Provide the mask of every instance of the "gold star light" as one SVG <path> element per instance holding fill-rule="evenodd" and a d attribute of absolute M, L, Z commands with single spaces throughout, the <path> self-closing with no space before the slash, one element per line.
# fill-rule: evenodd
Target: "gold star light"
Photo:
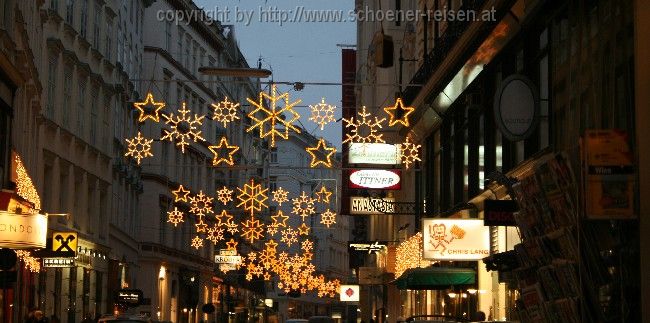
<path fill-rule="evenodd" d="M 203 246 L 203 239 L 198 236 L 195 236 L 192 240 L 191 246 L 198 250 L 200 248 Z"/>
<path fill-rule="evenodd" d="M 223 123 L 224 127 L 225 128 L 229 122 L 240 119 L 237 115 L 237 110 L 240 105 L 239 103 L 230 102 L 226 96 L 225 99 L 217 104 L 210 104 L 213 108 L 213 114 L 212 119 Z"/>
<path fill-rule="evenodd" d="M 162 110 L 165 105 L 163 102 L 155 102 L 152 93 L 148 93 L 145 101 L 141 102 L 135 102 L 134 105 L 140 113 L 138 120 L 139 122 L 143 122 L 148 119 L 150 119 L 156 122 L 159 122 L 159 116 L 160 110 Z M 153 114 L 148 114 L 146 110 L 153 111 Z"/>
<path fill-rule="evenodd" d="M 336 149 L 333 147 L 327 147 L 324 138 L 320 138 L 316 147 L 307 147 L 306 150 L 311 156 L 312 158 L 310 165 L 313 168 L 319 165 L 323 165 L 324 167 L 331 168 L 332 164 L 331 157 L 336 153 Z M 316 155 L 317 151 L 321 153 L 325 156 L 325 160 L 320 160 Z"/>
<path fill-rule="evenodd" d="M 302 101 L 300 100 L 290 103 L 288 92 L 280 95 L 277 94 L 277 88 L 273 84 L 270 95 L 265 92 L 260 92 L 258 101 L 254 101 L 247 97 L 247 101 L 255 107 L 248 115 L 254 123 L 245 131 L 249 132 L 256 128 L 259 128 L 260 138 L 271 137 L 271 147 L 275 147 L 276 135 L 284 139 L 288 139 L 290 129 L 300 134 L 301 130 L 292 124 L 301 117 L 293 108 Z M 278 130 L 278 125 L 283 131 Z M 268 107 L 264 104 L 268 102 Z M 281 102 L 284 106 L 279 106 Z M 261 112 L 262 116 L 258 116 Z"/>
<path fill-rule="evenodd" d="M 255 211 L 261 211 L 263 207 L 268 207 L 264 202 L 269 198 L 265 195 L 268 189 L 262 189 L 261 184 L 256 184 L 252 178 L 248 183 L 245 184 L 243 189 L 237 188 L 240 193 L 237 197 L 241 202 L 236 207 L 243 207 L 244 210 L 250 212 L 251 216 L 253 215 Z"/>
<path fill-rule="evenodd" d="M 298 231 L 300 235 L 305 235 L 305 236 L 309 235 L 309 232 L 310 228 L 307 224 L 303 222 L 298 228 Z"/>
<path fill-rule="evenodd" d="M 196 196 L 190 197 L 190 205 L 191 207 L 190 212 L 195 214 L 202 215 L 215 212 L 212 209 L 212 200 L 214 199 L 206 195 L 201 191 Z"/>
<path fill-rule="evenodd" d="M 231 226 L 229 225 L 234 224 L 232 220 L 233 216 L 229 214 L 226 210 L 222 210 L 222 212 L 218 215 L 216 217 L 217 222 L 216 226 L 218 227 L 225 226 Z"/>
<path fill-rule="evenodd" d="M 152 139 L 150 140 L 142 136 L 141 132 L 138 132 L 137 136 L 132 139 L 125 139 L 128 144 L 127 153 L 126 151 L 125 156 L 130 156 L 136 159 L 137 164 L 139 165 L 142 159 L 153 156 L 151 149 L 151 145 L 153 141 Z"/>
<path fill-rule="evenodd" d="M 303 221 L 305 221 L 305 218 L 315 213 L 314 206 L 314 199 L 306 195 L 307 194 L 303 191 L 301 195 L 297 198 L 292 199 L 293 205 L 292 213 L 301 216 Z"/>
<path fill-rule="evenodd" d="M 288 200 L 288 194 L 289 192 L 285 190 L 280 187 L 279 186 L 277 190 L 273 192 L 273 196 L 272 200 L 276 202 L 281 206 L 283 202 L 287 202 Z"/>
<path fill-rule="evenodd" d="M 255 240 L 259 240 L 263 235 L 263 231 L 264 227 L 262 223 L 258 220 L 251 217 L 251 218 L 245 221 L 242 225 L 242 236 L 247 240 L 249 240 L 252 244 Z"/>
<path fill-rule="evenodd" d="M 412 107 L 405 107 L 401 98 L 398 98 L 394 106 L 390 107 L 385 107 L 384 110 L 390 117 L 389 122 L 389 126 L 393 126 L 400 122 L 404 127 L 409 127 L 409 120 L 408 118 L 410 114 L 414 112 L 415 109 Z"/>
<path fill-rule="evenodd" d="M 168 218 L 167 222 L 172 223 L 176 227 L 179 223 L 184 222 L 183 216 L 183 212 L 178 210 L 177 207 L 174 207 L 174 210 L 168 212 Z"/>
<path fill-rule="evenodd" d="M 234 200 L 232 198 L 233 191 L 224 186 L 223 188 L 217 191 L 217 200 L 225 205 L 229 202 Z"/>
<path fill-rule="evenodd" d="M 196 142 L 205 140 L 201 135 L 200 127 L 205 116 L 200 116 L 195 113 L 193 119 L 188 113 L 192 112 L 186 108 L 186 105 L 183 101 L 182 108 L 177 111 L 181 114 L 177 115 L 173 114 L 162 116 L 166 119 L 165 123 L 171 126 L 171 130 L 164 129 L 164 135 L 161 140 L 177 141 L 176 145 L 180 147 L 182 152 L 184 153 L 185 147 L 189 145 L 189 140 Z"/>
<path fill-rule="evenodd" d="M 212 166 L 217 166 L 223 163 L 232 166 L 234 165 L 234 161 L 233 156 L 239 149 L 239 147 L 235 145 L 229 145 L 226 137 L 222 137 L 218 145 L 212 145 L 207 148 L 215 155 L 212 161 Z M 223 154 L 219 153 L 225 151 L 227 152 Z"/>
<path fill-rule="evenodd" d="M 315 105 L 311 105 L 309 106 L 311 110 L 312 114 L 309 120 L 312 121 L 320 126 L 320 130 L 324 130 L 325 125 L 331 122 L 336 122 L 336 119 L 334 117 L 334 111 L 337 107 L 326 103 L 323 97 L 321 102 Z"/>
<path fill-rule="evenodd" d="M 236 248 L 238 244 L 232 237 L 230 240 L 231 241 L 226 242 L 227 248 L 227 250 L 236 250 Z"/>
<path fill-rule="evenodd" d="M 320 223 L 326 225 L 328 229 L 330 226 L 331 225 L 336 223 L 336 213 L 332 212 L 328 209 L 326 211 L 321 214 L 321 219 Z"/>
<path fill-rule="evenodd" d="M 320 190 L 319 191 L 315 193 L 317 197 L 317 201 L 320 202 L 324 203 L 328 203 L 330 202 L 330 198 L 333 193 L 327 189 L 324 185 L 322 185 Z"/>
<path fill-rule="evenodd" d="M 201 215 L 199 215 L 199 221 L 195 224 L 197 233 L 206 232 L 208 226 L 203 220 L 203 216 Z"/>
<path fill-rule="evenodd" d="M 278 210 L 276 215 L 271 216 L 272 221 L 273 219 L 272 225 L 279 227 L 287 227 L 286 221 L 289 219 L 289 216 L 284 215 L 283 211 L 282 210 Z"/>
<path fill-rule="evenodd" d="M 184 189 L 183 185 L 179 185 L 179 188 L 176 190 L 172 191 L 172 192 L 174 196 L 174 201 L 177 202 L 181 201 L 186 202 L 188 202 L 188 199 L 190 192 L 189 190 Z"/>
<path fill-rule="evenodd" d="M 385 118 L 380 119 L 375 116 L 374 121 L 370 119 L 371 113 L 366 113 L 366 108 L 364 105 L 361 112 L 357 112 L 360 118 L 355 121 L 354 116 L 349 119 L 342 118 L 345 124 L 345 128 L 351 128 L 349 132 L 345 134 L 346 138 L 342 143 L 384 143 L 383 134 L 377 133 L 378 129 L 382 129 L 382 124 L 385 120 Z"/>
<path fill-rule="evenodd" d="M 421 145 L 416 145 L 410 141 L 410 137 L 407 136 L 406 141 L 402 144 L 400 149 L 401 153 L 402 162 L 405 166 L 406 169 L 409 169 L 411 164 L 421 160 L 419 156 L 419 150 L 421 147 Z"/>

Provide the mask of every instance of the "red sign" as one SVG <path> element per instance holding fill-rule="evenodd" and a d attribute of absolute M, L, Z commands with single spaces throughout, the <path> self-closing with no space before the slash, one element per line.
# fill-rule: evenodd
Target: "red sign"
<path fill-rule="evenodd" d="M 373 189 L 396 190 L 401 190 L 401 171 L 397 170 L 367 169 L 362 170 L 353 170 L 349 172 L 348 183 L 349 188 L 356 189 Z"/>

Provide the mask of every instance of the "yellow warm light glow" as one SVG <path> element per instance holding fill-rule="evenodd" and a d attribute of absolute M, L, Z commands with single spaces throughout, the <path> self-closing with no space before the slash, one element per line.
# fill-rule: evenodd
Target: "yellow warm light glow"
<path fill-rule="evenodd" d="M 358 112 L 359 117 L 355 122 L 355 116 L 348 119 L 342 118 L 345 124 L 345 128 L 352 128 L 345 134 L 345 138 L 342 143 L 384 143 L 383 134 L 376 132 L 382 128 L 382 124 L 385 120 L 385 118 L 380 119 L 375 116 L 374 121 L 370 119 L 371 113 L 366 113 L 366 108 L 364 105 L 361 112 Z M 367 133 L 363 134 L 361 133 L 363 129 L 367 129 Z"/>
<path fill-rule="evenodd" d="M 28 173 L 19 155 L 15 153 L 14 162 L 15 160 L 16 184 L 16 194 L 32 204 L 35 210 L 37 211 L 41 209 L 41 202 L 40 197 L 33 183 L 31 178 Z"/>
<path fill-rule="evenodd" d="M 171 131 L 164 128 L 164 135 L 160 140 L 167 140 L 171 141 L 176 140 L 176 145 L 180 147 L 182 152 L 185 153 L 185 147 L 189 145 L 189 141 L 197 142 L 206 140 L 201 135 L 201 130 L 202 122 L 205 116 L 200 116 L 194 113 L 194 116 L 188 115 L 191 111 L 186 108 L 185 102 L 183 102 L 181 109 L 178 110 L 179 114 L 162 115 L 166 119 L 165 123 L 171 127 Z"/>
<path fill-rule="evenodd" d="M 184 215 L 182 211 L 178 210 L 178 208 L 174 206 L 174 210 L 167 212 L 168 214 L 168 218 L 167 222 L 172 223 L 176 227 L 179 223 L 184 222 Z"/>
<path fill-rule="evenodd" d="M 26 268 L 32 272 L 36 273 L 40 272 L 41 268 L 40 259 L 31 256 L 31 252 L 30 251 L 20 250 L 15 250 L 16 254 L 18 258 L 24 262 Z"/>
<path fill-rule="evenodd" d="M 314 199 L 306 195 L 307 194 L 303 191 L 301 195 L 297 198 L 292 199 L 293 207 L 292 212 L 293 214 L 301 216 L 304 223 L 305 218 L 315 213 L 314 206 Z"/>
<path fill-rule="evenodd" d="M 298 227 L 298 231 L 300 235 L 303 235 L 308 236 L 309 234 L 310 227 L 305 223 L 304 222 Z"/>
<path fill-rule="evenodd" d="M 288 194 L 289 192 L 283 189 L 281 188 L 283 187 L 278 187 L 278 189 L 277 190 L 273 192 L 273 195 L 272 200 L 276 202 L 277 204 L 281 206 L 282 204 L 283 203 L 288 201 Z"/>
<path fill-rule="evenodd" d="M 282 234 L 281 240 L 280 241 L 285 243 L 290 248 L 292 244 L 298 242 L 298 231 L 291 228 L 286 228 L 288 229 L 283 230 L 281 234 Z"/>
<path fill-rule="evenodd" d="M 220 228 L 216 225 L 207 230 L 207 234 L 206 239 L 211 241 L 212 243 L 216 245 L 219 241 L 224 240 L 224 229 Z"/>
<path fill-rule="evenodd" d="M 271 216 L 272 221 L 273 219 L 272 225 L 278 227 L 287 227 L 286 221 L 289 219 L 289 216 L 284 215 L 283 211 L 282 210 L 278 210 L 276 214 L 276 215 Z"/>
<path fill-rule="evenodd" d="M 203 239 L 198 236 L 195 236 L 192 240 L 191 246 L 197 249 L 201 248 L 203 245 Z"/>
<path fill-rule="evenodd" d="M 328 209 L 326 211 L 321 214 L 321 219 L 320 223 L 326 225 L 328 229 L 331 225 L 336 223 L 336 213 L 333 212 Z"/>
<path fill-rule="evenodd" d="M 256 184 L 252 178 L 248 183 L 245 184 L 243 189 L 237 188 L 240 193 L 237 197 L 241 202 L 236 207 L 242 207 L 246 211 L 253 215 L 255 211 L 261 211 L 265 207 L 269 207 L 264 203 L 268 198 L 266 195 L 268 189 L 263 189 L 260 183 Z"/>
<path fill-rule="evenodd" d="M 322 185 L 320 190 L 319 191 L 315 193 L 317 197 L 317 201 L 323 203 L 328 203 L 330 202 L 330 198 L 333 193 L 326 188 L 325 185 Z"/>
<path fill-rule="evenodd" d="M 307 147 L 306 150 L 308 154 L 310 154 L 312 159 L 310 165 L 313 168 L 319 166 L 317 165 L 322 165 L 327 168 L 331 168 L 332 164 L 331 157 L 336 153 L 336 149 L 333 147 L 327 147 L 324 138 L 320 138 L 316 146 L 317 147 Z M 319 152 L 326 156 L 324 160 L 319 159 L 317 155 L 318 151 Z"/>
<path fill-rule="evenodd" d="M 127 151 L 125 154 L 126 157 L 133 157 L 136 161 L 139 166 L 141 159 L 154 156 L 151 151 L 153 139 L 148 139 L 142 136 L 141 132 L 138 132 L 137 136 L 132 139 L 126 139 L 127 145 L 128 143 Z"/>
<path fill-rule="evenodd" d="M 262 238 L 264 234 L 264 225 L 260 221 L 256 219 L 252 217 L 248 219 L 241 225 L 242 231 L 242 236 L 251 243 Z"/>
<path fill-rule="evenodd" d="M 213 114 L 212 119 L 222 123 L 226 128 L 228 123 L 240 119 L 237 115 L 237 112 L 240 105 L 239 103 L 230 102 L 226 96 L 224 100 L 216 104 L 210 104 L 213 108 Z"/>
<path fill-rule="evenodd" d="M 227 242 L 226 241 L 227 250 L 236 250 L 238 244 L 239 243 L 232 238 Z"/>
<path fill-rule="evenodd" d="M 324 126 L 331 122 L 337 122 L 334 116 L 334 112 L 337 106 L 330 105 L 326 103 L 324 98 L 322 98 L 321 102 L 315 105 L 309 105 L 311 110 L 312 114 L 309 120 L 319 125 L 320 130 L 324 130 Z"/>
<path fill-rule="evenodd" d="M 248 114 L 254 124 L 245 130 L 249 132 L 256 128 L 259 128 L 261 138 L 271 137 L 271 147 L 275 147 L 276 136 L 287 140 L 289 135 L 290 129 L 300 134 L 301 130 L 292 124 L 301 117 L 293 108 L 302 101 L 298 100 L 290 103 L 289 94 L 285 93 L 278 95 L 276 86 L 272 85 L 271 91 L 270 95 L 263 91 L 259 95 L 258 101 L 254 101 L 249 98 L 246 100 L 256 108 Z M 283 132 L 278 130 L 278 126 L 283 128 Z M 279 106 L 280 103 L 284 103 L 282 107 Z M 259 112 L 262 116 L 258 117 Z"/>
<path fill-rule="evenodd" d="M 232 195 L 234 191 L 229 189 L 225 186 L 223 188 L 218 190 L 217 193 L 217 200 L 221 202 L 225 206 L 228 202 L 233 201 L 232 196 Z"/>
<path fill-rule="evenodd" d="M 206 195 L 201 191 L 195 196 L 190 197 L 190 205 L 191 207 L 190 212 L 199 215 L 204 215 L 210 213 L 215 213 L 212 209 L 212 204 L 213 198 Z"/>
<path fill-rule="evenodd" d="M 207 148 L 212 152 L 214 156 L 212 162 L 212 166 L 217 166 L 223 163 L 232 166 L 234 165 L 234 161 L 233 156 L 240 148 L 238 146 L 229 144 L 226 137 L 222 137 L 218 145 L 212 145 Z M 219 155 L 223 150 L 227 150 L 227 156 L 224 154 Z"/>
<path fill-rule="evenodd" d="M 144 102 L 135 102 L 134 105 L 140 113 L 138 121 L 142 123 L 148 119 L 150 119 L 156 122 L 159 122 L 159 116 L 160 112 L 164 107 L 166 103 L 160 102 L 155 102 L 152 93 L 148 93 Z M 145 106 L 152 106 L 153 114 L 148 114 L 145 110 Z"/>
<path fill-rule="evenodd" d="M 208 225 L 203 221 L 203 216 L 201 215 L 199 215 L 199 220 L 195 225 L 197 234 L 198 233 L 205 233 L 207 229 Z"/>
<path fill-rule="evenodd" d="M 404 127 L 409 127 L 409 120 L 408 118 L 410 114 L 414 112 L 415 109 L 412 107 L 405 107 L 401 98 L 398 98 L 396 101 L 394 106 L 389 107 L 385 107 L 384 110 L 389 116 L 389 126 L 393 126 L 400 122 Z M 401 112 L 402 114 L 400 118 L 398 117 Z"/>
<path fill-rule="evenodd" d="M 190 193 L 190 191 L 184 188 L 183 185 L 179 185 L 178 189 L 177 190 L 173 190 L 172 193 L 174 196 L 174 202 L 178 202 L 182 201 L 184 202 L 188 202 L 188 198 Z"/>
<path fill-rule="evenodd" d="M 421 161 L 419 154 L 419 150 L 421 147 L 421 145 L 416 145 L 410 141 L 410 137 L 407 136 L 405 142 L 401 146 L 401 154 L 402 162 L 405 166 L 406 169 L 409 169 L 411 165 L 417 161 Z"/>
<path fill-rule="evenodd" d="M 234 225 L 236 226 L 236 225 L 233 221 L 233 216 L 228 213 L 227 210 L 223 210 L 220 214 L 215 217 L 217 221 L 217 226 L 220 227 L 222 226 L 227 227 Z"/>
<path fill-rule="evenodd" d="M 403 242 L 397 247 L 396 252 L 395 279 L 402 275 L 405 270 L 412 268 L 425 267 L 429 265 L 428 261 L 422 259 L 422 233 L 419 232 Z"/>

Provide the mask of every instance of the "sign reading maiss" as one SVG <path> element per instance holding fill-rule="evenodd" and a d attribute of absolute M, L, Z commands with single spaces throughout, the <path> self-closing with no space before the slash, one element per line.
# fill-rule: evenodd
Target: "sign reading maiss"
<path fill-rule="evenodd" d="M 360 170 L 353 170 L 349 172 L 349 188 L 354 189 L 373 189 L 396 190 L 401 190 L 401 172 L 397 170 L 365 169 Z"/>

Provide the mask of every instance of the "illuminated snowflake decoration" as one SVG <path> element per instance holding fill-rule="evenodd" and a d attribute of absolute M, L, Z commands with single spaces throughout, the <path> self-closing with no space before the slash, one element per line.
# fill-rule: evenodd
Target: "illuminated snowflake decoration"
<path fill-rule="evenodd" d="M 212 200 L 214 199 L 206 195 L 202 191 L 198 191 L 200 192 L 196 196 L 190 197 L 190 205 L 191 207 L 190 212 L 195 214 L 202 215 L 210 213 L 214 213 L 212 209 Z"/>
<path fill-rule="evenodd" d="M 289 192 L 285 190 L 280 187 L 278 187 L 278 189 L 273 192 L 273 195 L 272 200 L 276 202 L 281 206 L 282 204 L 283 203 L 288 201 L 288 194 Z"/>
<path fill-rule="evenodd" d="M 411 165 L 417 161 L 421 161 L 419 154 L 419 150 L 421 147 L 421 145 L 416 145 L 410 141 L 410 137 L 407 136 L 406 141 L 402 144 L 400 149 L 401 153 L 402 163 L 404 164 L 406 169 L 409 169 Z"/>
<path fill-rule="evenodd" d="M 271 224 L 267 226 L 266 231 L 269 236 L 273 236 L 278 233 L 278 228 L 279 226 L 275 224 Z"/>
<path fill-rule="evenodd" d="M 200 127 L 202 126 L 202 122 L 205 116 L 200 116 L 195 113 L 193 117 L 189 115 L 190 111 L 186 108 L 186 104 L 183 101 L 182 108 L 177 112 L 181 113 L 179 115 L 173 114 L 162 116 L 166 119 L 165 123 L 171 127 L 171 131 L 164 128 L 164 135 L 160 140 L 167 140 L 171 141 L 176 140 L 176 145 L 180 147 L 183 154 L 185 151 L 185 147 L 189 145 L 189 141 L 197 142 L 206 140 L 201 135 Z"/>
<path fill-rule="evenodd" d="M 280 241 L 285 243 L 290 248 L 292 244 L 298 242 L 298 231 L 291 228 L 286 229 L 282 231 L 282 236 L 280 240 Z"/>
<path fill-rule="evenodd" d="M 203 239 L 198 236 L 196 236 L 192 239 L 191 246 L 198 250 L 199 248 L 203 247 Z"/>
<path fill-rule="evenodd" d="M 313 248 L 313 242 L 309 240 L 304 240 L 301 245 L 301 249 L 306 252 L 308 252 L 312 250 Z"/>
<path fill-rule="evenodd" d="M 320 223 L 326 225 L 328 229 L 331 225 L 336 223 L 336 213 L 332 212 L 328 209 L 326 211 L 321 214 L 321 219 Z"/>
<path fill-rule="evenodd" d="M 184 222 L 184 215 L 182 211 L 178 210 L 178 208 L 174 206 L 174 210 L 167 212 L 168 216 L 168 218 L 167 222 L 172 223 L 176 227 L 179 223 Z"/>
<path fill-rule="evenodd" d="M 226 230 L 232 235 L 233 235 L 238 232 L 238 225 L 236 223 L 232 222 L 231 222 L 226 225 Z"/>
<path fill-rule="evenodd" d="M 255 211 L 261 211 L 263 207 L 269 207 L 264 203 L 268 198 L 266 195 L 268 189 L 263 189 L 261 184 L 256 184 L 252 178 L 248 183 L 245 184 L 243 189 L 237 188 L 240 192 L 237 198 L 241 201 L 236 207 L 243 207 L 244 210 L 250 212 L 251 216 L 253 215 Z"/>
<path fill-rule="evenodd" d="M 217 200 L 221 202 L 225 206 L 228 202 L 233 201 L 232 197 L 233 191 L 224 186 L 223 188 L 217 191 Z"/>
<path fill-rule="evenodd" d="M 264 227 L 262 223 L 258 220 L 251 217 L 251 218 L 246 220 L 242 225 L 242 236 L 251 243 L 262 238 L 263 236 Z"/>
<path fill-rule="evenodd" d="M 212 119 L 217 121 L 223 123 L 224 127 L 227 127 L 227 124 L 236 120 L 241 119 L 237 115 L 238 107 L 239 109 L 240 104 L 229 101 L 226 96 L 224 100 L 216 104 L 211 104 L 213 110 L 213 114 Z"/>
<path fill-rule="evenodd" d="M 334 112 L 337 106 L 330 105 L 326 103 L 324 98 L 322 98 L 321 102 L 315 105 L 309 105 L 311 110 L 312 114 L 309 120 L 312 121 L 320 126 L 320 130 L 324 130 L 324 126 L 332 122 L 337 122 L 334 116 Z"/>
<path fill-rule="evenodd" d="M 211 241 L 212 243 L 216 245 L 219 241 L 224 240 L 224 229 L 216 226 L 213 227 L 207 230 L 207 234 L 206 239 Z"/>
<path fill-rule="evenodd" d="M 138 132 L 137 136 L 132 139 L 125 139 L 128 144 L 127 151 L 124 155 L 128 157 L 133 157 L 136 161 L 139 166 L 141 159 L 154 156 L 151 151 L 152 139 L 148 139 L 142 136 L 141 132 Z"/>
<path fill-rule="evenodd" d="M 385 118 L 380 119 L 375 116 L 374 121 L 370 119 L 371 113 L 366 113 L 366 108 L 364 105 L 361 112 L 358 112 L 359 118 L 355 121 L 354 116 L 349 119 L 342 118 L 345 124 L 345 128 L 351 128 L 345 135 L 345 138 L 342 143 L 385 143 L 382 134 L 377 131 L 382 128 L 382 124 L 385 120 Z"/>
<path fill-rule="evenodd" d="M 258 101 L 254 101 L 247 97 L 247 101 L 255 107 L 248 115 L 252 120 L 254 124 L 245 130 L 249 132 L 256 128 L 259 128 L 260 138 L 265 138 L 270 136 L 271 140 L 271 147 L 275 147 L 276 136 L 284 139 L 288 139 L 289 131 L 292 130 L 297 133 L 301 132 L 299 128 L 292 124 L 301 117 L 293 108 L 302 101 L 298 100 L 290 103 L 289 94 L 285 93 L 278 95 L 276 86 L 273 84 L 270 95 L 263 91 L 259 95 Z"/>
<path fill-rule="evenodd" d="M 293 214 L 301 216 L 303 221 L 305 221 L 305 218 L 315 213 L 314 206 L 314 199 L 306 195 L 307 194 L 303 191 L 301 195 L 297 198 L 292 199 L 293 207 L 292 212 Z"/>

